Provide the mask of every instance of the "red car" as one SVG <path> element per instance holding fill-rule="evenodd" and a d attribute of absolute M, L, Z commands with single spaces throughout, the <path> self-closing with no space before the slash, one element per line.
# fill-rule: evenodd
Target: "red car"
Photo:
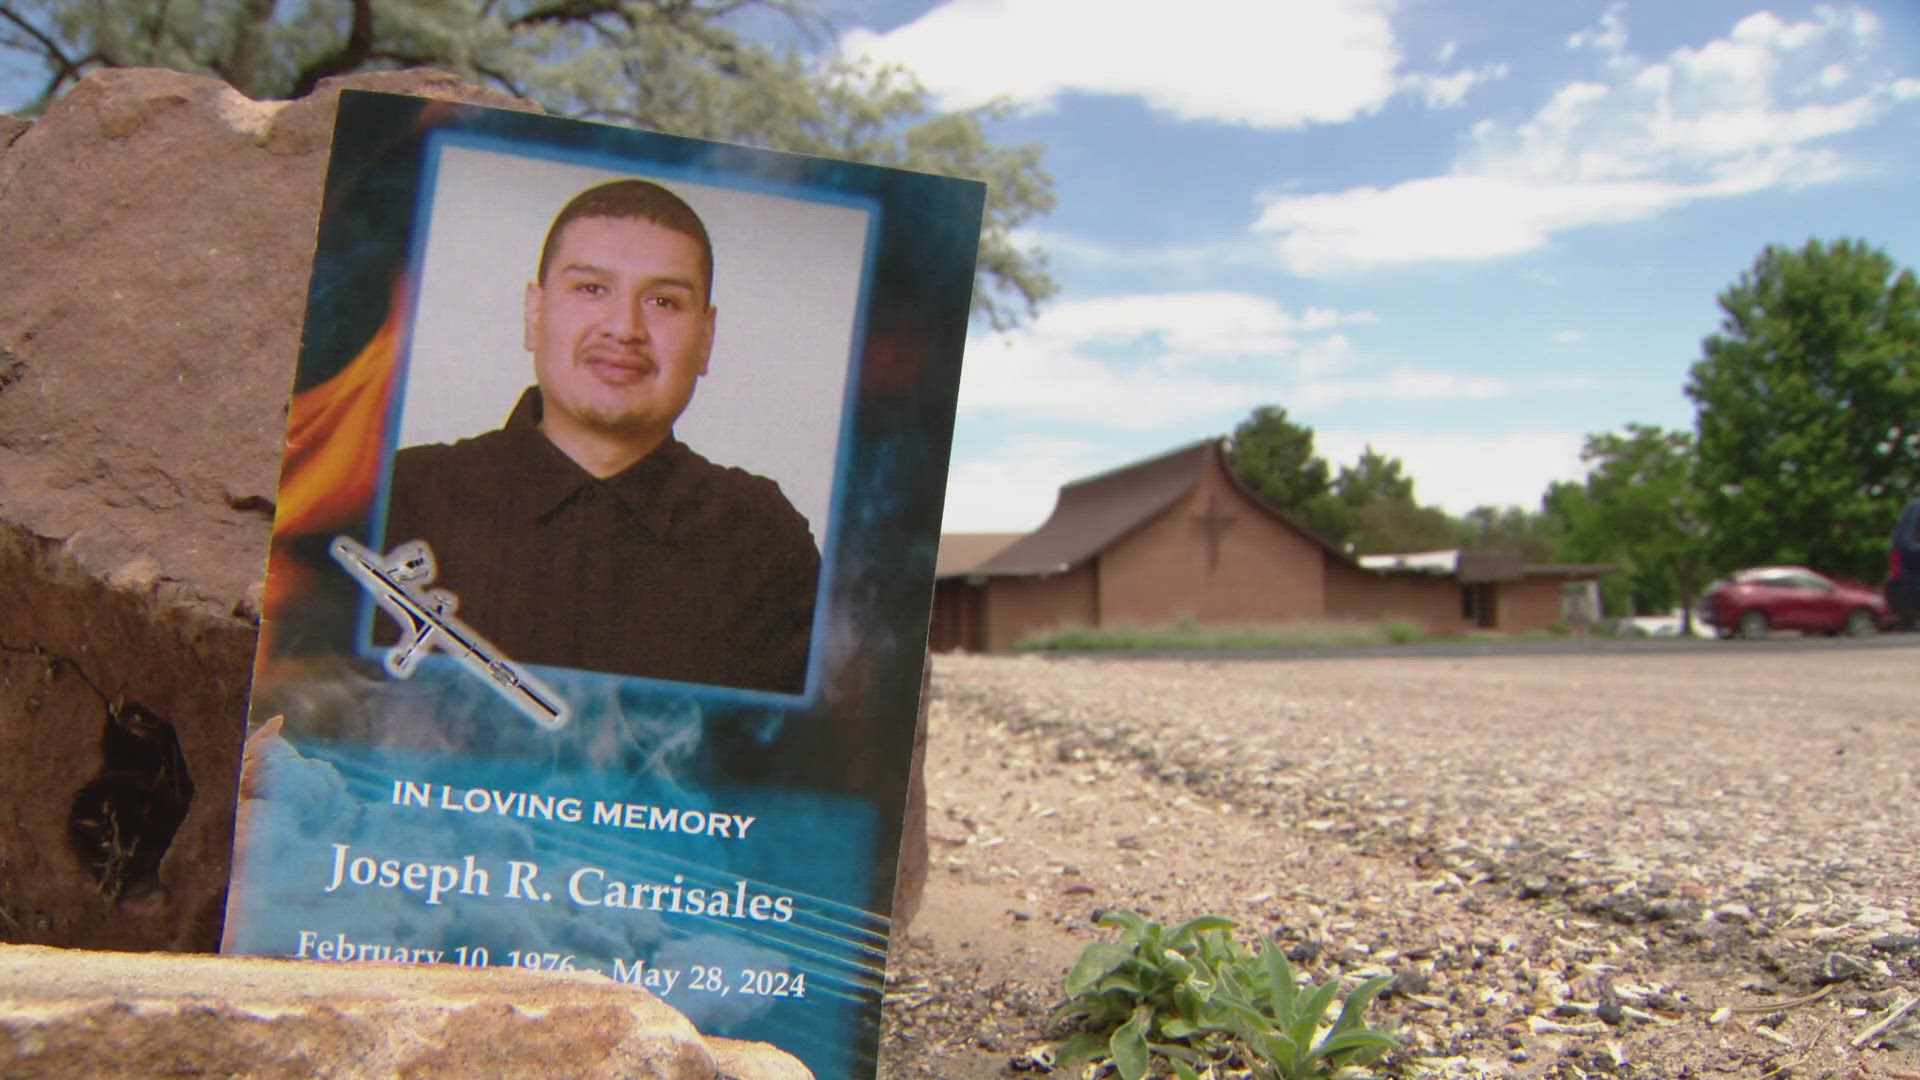
<path fill-rule="evenodd" d="M 1744 570 L 1710 587 L 1702 603 L 1702 618 L 1723 637 L 1759 638 L 1774 630 L 1799 630 L 1803 632 L 1867 636 L 1887 627 L 1890 615 L 1884 598 L 1878 591 L 1833 579 L 1803 567 L 1779 566 Z"/>

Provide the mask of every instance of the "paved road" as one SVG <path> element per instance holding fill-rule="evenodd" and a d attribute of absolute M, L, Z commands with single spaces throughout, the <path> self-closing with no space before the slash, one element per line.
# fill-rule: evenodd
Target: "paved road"
<path fill-rule="evenodd" d="M 1110 660 L 1165 658 L 1217 660 L 1250 660 L 1337 658 L 1407 658 L 1493 656 L 1600 656 L 1614 654 L 1684 654 L 1700 656 L 1750 656 L 1763 652 L 1802 653 L 1806 652 L 1893 649 L 1912 649 L 1920 662 L 1920 633 L 1892 633 L 1860 638 L 1809 636 L 1793 633 L 1779 633 L 1759 640 L 1664 637 L 1613 638 L 1609 637 L 1534 639 L 1480 639 L 1380 645 L 1282 647 L 1259 649 L 1208 649 L 1059 652 L 1047 655 Z"/>

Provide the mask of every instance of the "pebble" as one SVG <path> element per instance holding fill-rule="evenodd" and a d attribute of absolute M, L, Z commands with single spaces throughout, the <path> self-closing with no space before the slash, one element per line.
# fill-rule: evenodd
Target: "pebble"
<path fill-rule="evenodd" d="M 1864 928 L 1874 928 L 1881 927 L 1893 922 L 1905 914 L 1874 906 L 1868 906 L 1861 909 L 1852 920 L 1853 925 Z"/>
<path fill-rule="evenodd" d="M 1713 917 L 1719 921 L 1743 925 L 1752 921 L 1754 916 L 1752 911 L 1747 905 L 1739 903 L 1728 903 L 1715 909 Z"/>
<path fill-rule="evenodd" d="M 1815 971 L 1814 982 L 1820 985 L 1845 982 L 1850 980 L 1861 979 L 1874 974 L 1874 967 L 1862 959 L 1841 952 L 1832 952 L 1824 957 Z"/>

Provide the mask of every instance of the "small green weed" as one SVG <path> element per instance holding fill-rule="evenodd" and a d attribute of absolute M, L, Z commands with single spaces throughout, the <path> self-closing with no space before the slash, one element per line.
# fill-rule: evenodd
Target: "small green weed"
<path fill-rule="evenodd" d="M 1366 1077 L 1358 1067 L 1370 1064 L 1397 1045 L 1390 1035 L 1362 1024 L 1364 1007 L 1391 981 L 1386 976 L 1369 980 L 1346 996 L 1334 1021 L 1322 1026 L 1339 993 L 1338 980 L 1329 979 L 1316 987 L 1303 984 L 1282 950 L 1266 940 L 1256 957 L 1233 939 L 1230 919 L 1204 915 L 1169 930 L 1128 910 L 1103 916 L 1100 924 L 1121 929 L 1119 941 L 1089 944 L 1065 980 L 1068 999 L 1054 1011 L 1054 1020 L 1074 1023 L 1081 1029 L 1060 1046 L 1056 1056 L 1069 1077 L 1091 1062 L 1107 1059 L 1123 1080 L 1143 1080 L 1157 1061 L 1181 1080 L 1212 1078 L 1227 1070 L 1259 1080 L 1303 1080 L 1334 1075 Z"/>
<path fill-rule="evenodd" d="M 1410 644 L 1426 640 L 1430 636 L 1424 627 L 1409 620 L 1397 617 L 1388 617 L 1381 620 L 1380 625 L 1381 633 L 1390 644 Z"/>

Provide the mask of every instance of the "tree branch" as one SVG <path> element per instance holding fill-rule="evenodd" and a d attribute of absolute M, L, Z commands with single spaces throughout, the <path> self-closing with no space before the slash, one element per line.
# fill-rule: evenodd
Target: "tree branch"
<path fill-rule="evenodd" d="M 60 70 L 59 78 L 64 79 L 66 73 L 76 68 L 77 64 L 68 58 L 65 52 L 53 38 L 26 21 L 24 17 L 14 12 L 10 5 L 0 5 L 0 17 L 18 27 L 28 35 Z"/>
<path fill-rule="evenodd" d="M 289 90 L 289 98 L 301 98 L 309 95 L 322 79 L 356 70 L 373 57 L 375 35 L 372 0 L 352 0 L 353 16 L 348 38 L 339 49 L 312 62 L 299 72 Z"/>
<path fill-rule="evenodd" d="M 49 79 L 40 94 L 28 108 L 28 113 L 38 113 L 50 104 L 62 86 L 70 80 L 76 80 L 89 65 L 106 63 L 106 57 L 95 51 L 75 61 L 68 62 L 63 61 L 61 66 Z"/>
<path fill-rule="evenodd" d="M 433 55 L 401 52 L 386 50 L 375 50 L 366 57 L 367 62 L 384 62 L 396 64 L 405 67 L 431 67 L 445 70 L 448 66 L 447 58 Z"/>
<path fill-rule="evenodd" d="M 619 47 L 624 44 L 626 39 L 616 30 L 604 26 L 597 16 L 591 16 L 577 21 L 596 34 L 609 46 Z M 630 23 L 628 29 L 632 28 Z"/>
<path fill-rule="evenodd" d="M 533 8 L 509 21 L 507 25 L 511 30 L 554 23 L 569 23 L 588 22 L 598 16 L 610 14 L 621 14 L 620 5 L 616 0 L 558 0 L 558 2 L 542 7 Z"/>
<path fill-rule="evenodd" d="M 164 31 L 171 0 L 159 0 L 152 25 L 149 32 L 149 51 L 156 51 L 161 41 Z"/>
<path fill-rule="evenodd" d="M 505 73 L 494 69 L 484 64 L 475 63 L 474 68 L 477 74 L 494 82 L 506 92 L 516 97 L 530 99 L 531 95 Z"/>
<path fill-rule="evenodd" d="M 37 112 L 45 108 L 65 84 L 78 78 L 89 65 L 105 62 L 106 58 L 97 50 L 77 59 L 72 58 L 50 33 L 39 29 L 13 10 L 11 5 L 0 4 L 0 17 L 26 34 L 40 50 L 48 66 L 53 69 L 41 92 L 28 108 L 29 112 Z"/>
<path fill-rule="evenodd" d="M 256 82 L 262 48 L 267 29 L 273 18 L 276 0 L 246 0 L 242 7 L 233 50 L 226 68 L 221 73 L 235 89 L 248 96 L 253 96 L 257 89 Z"/>

